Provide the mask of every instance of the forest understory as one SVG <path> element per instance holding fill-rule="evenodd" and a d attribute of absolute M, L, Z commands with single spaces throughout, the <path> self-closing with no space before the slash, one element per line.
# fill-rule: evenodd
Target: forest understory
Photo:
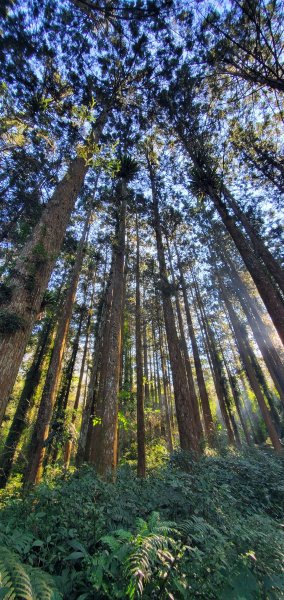
<path fill-rule="evenodd" d="M 284 3 L 278 0 L 0 0 L 0 600 L 185 600 L 284 600 L 283 522 L 284 500 L 284 277 L 283 273 L 284 109 Z"/>
<path fill-rule="evenodd" d="M 77 600 L 128 598 L 195 599 L 242 600 L 279 599 L 284 597 L 283 552 L 283 512 L 284 505 L 283 460 L 274 456 L 271 450 L 247 449 L 239 453 L 224 447 L 197 460 L 188 454 L 177 451 L 168 461 L 153 444 L 147 455 L 151 470 L 146 479 L 137 478 L 134 467 L 126 463 L 118 469 L 116 482 L 101 480 L 90 465 L 64 474 L 60 467 L 50 469 L 44 482 L 31 492 L 22 495 L 16 478 L 12 487 L 1 493 L 0 550 L 0 565 L 8 586 L 12 584 L 14 594 L 6 598 L 64 599 Z M 158 454 L 161 465 L 154 466 Z"/>

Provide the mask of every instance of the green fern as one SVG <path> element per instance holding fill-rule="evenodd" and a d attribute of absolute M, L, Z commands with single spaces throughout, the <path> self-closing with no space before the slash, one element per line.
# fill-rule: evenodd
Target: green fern
<path fill-rule="evenodd" d="M 126 565 L 126 572 L 130 579 L 127 591 L 128 597 L 132 600 L 136 597 L 141 597 L 143 593 L 145 584 L 147 584 L 155 574 L 156 583 L 159 579 L 164 579 L 175 560 L 175 553 L 178 549 L 178 545 L 174 537 L 177 531 L 174 522 L 161 521 L 158 513 L 153 512 L 148 522 L 141 519 L 137 519 L 138 532 L 132 543 L 133 549 L 128 558 Z"/>
<path fill-rule="evenodd" d="M 23 564 L 20 562 L 17 556 L 5 547 L 0 547 L 0 588 L 2 600 L 61 600 L 62 597 L 56 588 L 52 577 L 40 570 Z"/>

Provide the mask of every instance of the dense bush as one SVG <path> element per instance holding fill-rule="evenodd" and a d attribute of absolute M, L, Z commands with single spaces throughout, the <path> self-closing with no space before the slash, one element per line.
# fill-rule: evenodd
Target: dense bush
<path fill-rule="evenodd" d="M 153 598 L 239 600 L 284 599 L 283 546 L 281 531 L 284 492 L 282 460 L 269 453 L 255 451 L 245 454 L 229 453 L 223 456 L 206 456 L 195 462 L 187 454 L 177 453 L 168 465 L 154 472 L 145 480 L 138 480 L 127 465 L 120 469 L 116 483 L 101 482 L 91 468 L 86 467 L 65 477 L 57 476 L 53 482 L 48 480 L 26 496 L 14 499 L 6 494 L 1 513 L 0 545 L 7 548 L 22 563 L 49 573 L 64 597 L 69 600 L 79 600 L 127 598 Z"/>

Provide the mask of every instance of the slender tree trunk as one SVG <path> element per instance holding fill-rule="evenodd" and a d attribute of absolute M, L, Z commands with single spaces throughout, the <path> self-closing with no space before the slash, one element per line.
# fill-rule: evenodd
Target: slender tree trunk
<path fill-rule="evenodd" d="M 138 454 L 137 473 L 138 477 L 145 477 L 146 473 L 145 437 L 145 426 L 144 403 L 143 365 L 142 350 L 142 338 L 141 315 L 140 277 L 140 254 L 139 237 L 138 216 L 136 212 L 136 310 L 135 314 L 136 320 L 136 366 L 137 388 L 137 446 Z"/>
<path fill-rule="evenodd" d="M 57 434 L 63 433 L 67 426 L 65 419 L 65 412 L 67 408 L 71 385 L 79 346 L 79 344 L 84 315 L 82 308 L 76 334 L 71 346 L 71 354 L 63 373 L 61 384 L 57 398 L 51 425 L 51 431 L 55 425 Z M 45 456 L 45 466 L 50 462 L 50 457 L 53 465 L 56 462 L 58 455 L 59 448 L 61 444 L 60 436 L 56 435 L 54 441 L 50 444 Z"/>
<path fill-rule="evenodd" d="M 272 443 L 276 451 L 281 451 L 282 447 L 268 409 L 253 367 L 248 351 L 248 346 L 246 342 L 246 335 L 244 330 L 241 326 L 239 319 L 229 299 L 228 295 L 222 282 L 219 276 L 219 279 L 222 295 L 233 327 L 242 362 L 246 371 L 253 391 L 256 397 Z"/>
<path fill-rule="evenodd" d="M 189 335 L 191 341 L 196 373 L 200 396 L 205 428 L 206 435 L 210 441 L 210 439 L 214 430 L 214 424 L 209 402 L 209 399 L 205 383 L 198 347 L 193 325 L 188 299 L 187 290 L 182 267 L 178 251 L 176 244 L 175 247 L 177 258 L 184 303 L 185 310 Z"/>
<path fill-rule="evenodd" d="M 166 439 L 168 450 L 171 454 L 173 451 L 173 445 L 172 438 L 171 423 L 169 407 L 168 388 L 168 383 L 166 370 L 165 363 L 165 359 L 163 351 L 162 342 L 161 328 L 160 324 L 158 329 L 159 333 L 159 346 L 161 361 L 162 376 L 163 382 L 164 399 L 165 421 L 165 427 Z"/>
<path fill-rule="evenodd" d="M 199 441 L 195 427 L 192 411 L 191 400 L 188 389 L 186 372 L 175 325 L 174 314 L 170 294 L 171 287 L 168 280 L 161 228 L 158 201 L 154 173 L 152 165 L 148 162 L 152 191 L 154 222 L 154 226 L 156 237 L 161 286 L 162 290 L 163 309 L 173 380 L 176 410 L 181 449 L 186 450 L 192 450 L 199 451 Z"/>
<path fill-rule="evenodd" d="M 10 300 L 6 302 L 1 311 L 3 323 L 0 344 L 0 424 L 2 421 L 4 414 L 34 323 L 37 317 L 48 282 L 63 241 L 64 236 L 75 202 L 83 184 L 88 167 L 84 159 L 77 157 L 71 162 L 66 174 L 58 185 L 33 232 L 32 236 L 25 246 L 16 264 L 10 284 L 11 296 Z M 102 113 L 98 119 L 93 136 L 95 143 L 99 140 L 107 114 Z M 14 323 L 13 331 L 9 330 L 7 323 Z"/>
<path fill-rule="evenodd" d="M 123 281 L 125 249 L 126 209 L 128 192 L 125 181 L 123 178 L 118 191 L 118 197 L 120 201 L 116 242 L 113 249 L 114 254 L 113 279 L 113 293 L 109 326 L 108 346 L 107 351 L 102 357 L 102 363 L 97 405 L 95 409 L 95 421 L 93 433 L 92 454 L 92 461 L 98 473 L 104 477 L 115 470 L 117 459 L 117 440 L 118 406 L 119 378 L 121 350 L 121 335 L 123 288 Z"/>
<path fill-rule="evenodd" d="M 76 458 L 76 466 L 80 466 L 84 461 L 89 462 L 91 459 L 91 451 L 93 428 L 94 413 L 98 395 L 98 389 L 101 373 L 102 358 L 106 353 L 108 347 L 109 331 L 109 326 L 113 289 L 113 278 L 112 280 L 113 262 L 111 268 L 106 285 L 104 285 L 101 306 L 101 310 L 99 310 L 95 337 L 95 346 L 93 356 L 91 373 L 88 388 L 86 391 L 86 400 L 83 411 L 78 447 Z"/>
<path fill-rule="evenodd" d="M 10 429 L 1 455 L 0 464 L 0 488 L 4 488 L 10 475 L 18 445 L 22 434 L 27 425 L 28 415 L 33 404 L 33 399 L 39 384 L 45 356 L 46 356 L 50 346 L 51 333 L 54 326 L 54 318 L 49 318 L 46 322 L 41 332 L 37 348 L 31 365 L 27 373 L 24 385 Z"/>
<path fill-rule="evenodd" d="M 75 400 L 72 413 L 71 421 L 71 425 L 74 425 L 77 417 L 77 414 L 81 396 L 81 392 L 84 374 L 87 355 L 89 340 L 91 325 L 91 318 L 93 306 L 94 298 L 95 285 L 93 283 L 93 292 L 90 306 L 88 312 L 85 335 L 85 340 L 82 358 L 80 369 L 79 377 Z M 71 439 L 66 442 L 64 453 L 64 466 L 67 471 L 69 467 L 74 441 Z"/>
<path fill-rule="evenodd" d="M 203 184 L 205 193 L 210 197 L 224 224 L 235 244 L 256 286 L 282 342 L 284 345 L 284 305 L 283 300 L 270 279 L 269 274 L 259 260 L 259 253 L 256 255 L 253 248 L 250 243 L 236 223 L 236 217 L 230 214 L 226 205 L 221 196 L 223 189 L 223 185 L 219 191 L 211 182 L 213 177 L 204 171 L 204 167 L 200 162 L 194 151 L 194 147 L 190 145 L 182 131 L 177 126 L 177 130 L 182 141 L 191 158 Z"/>
<path fill-rule="evenodd" d="M 214 335 L 212 329 L 209 324 L 205 311 L 202 300 L 196 280 L 194 279 L 194 286 L 196 294 L 196 299 L 199 310 L 204 333 L 208 350 L 208 356 L 214 383 L 223 420 L 227 431 L 229 443 L 231 444 L 235 444 L 235 440 L 229 414 L 227 409 L 228 403 L 226 399 L 227 392 L 224 383 L 224 379 L 222 371 L 222 364 L 219 357 Z"/>
<path fill-rule="evenodd" d="M 228 263 L 230 275 L 233 281 L 235 291 L 246 316 L 258 346 L 262 354 L 263 358 L 283 404 L 284 404 L 284 365 L 280 358 L 266 329 L 265 325 L 262 321 L 262 317 L 258 310 L 257 305 L 251 297 L 245 285 L 233 264 L 231 260 Z"/>
<path fill-rule="evenodd" d="M 191 396 L 191 401 L 196 430 L 197 434 L 200 439 L 203 437 L 203 432 L 199 409 L 197 394 L 196 394 L 191 364 L 189 356 L 187 344 L 184 331 L 184 327 L 179 297 L 177 292 L 173 266 L 172 261 L 172 257 L 168 239 L 166 239 L 167 243 L 168 253 L 172 280 L 172 284 L 175 290 L 175 301 L 180 334 L 181 349 L 184 357 L 187 376 L 190 398 Z"/>
<path fill-rule="evenodd" d="M 145 384 L 144 388 L 145 396 L 145 403 L 147 407 L 149 404 L 150 399 L 149 380 L 148 358 L 147 337 L 147 336 L 146 320 L 144 316 L 143 323 L 143 358 L 144 372 Z"/>
<path fill-rule="evenodd" d="M 86 220 L 84 230 L 78 248 L 75 263 L 72 272 L 70 284 L 66 294 L 66 297 L 59 322 L 51 359 L 42 396 L 37 419 L 30 443 L 28 465 L 24 477 L 25 486 L 36 483 L 41 479 L 42 466 L 45 453 L 45 442 L 48 438 L 51 419 L 61 374 L 62 368 L 62 364 L 67 337 L 80 273 L 84 254 L 85 242 L 89 227 L 90 213 Z"/>
<path fill-rule="evenodd" d="M 222 191 L 229 205 L 233 210 L 237 219 L 241 222 L 246 232 L 250 238 L 255 253 L 264 263 L 268 271 L 272 276 L 284 295 L 284 276 L 282 268 L 266 246 L 250 222 L 246 215 L 242 212 L 233 196 L 225 186 L 222 186 Z"/>

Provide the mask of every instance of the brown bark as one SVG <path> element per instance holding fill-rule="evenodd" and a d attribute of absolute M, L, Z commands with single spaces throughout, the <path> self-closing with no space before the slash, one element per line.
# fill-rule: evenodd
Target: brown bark
<path fill-rule="evenodd" d="M 195 427 L 188 387 L 186 372 L 178 338 L 175 322 L 173 308 L 170 296 L 171 287 L 168 280 L 161 228 L 159 210 L 158 198 L 156 190 L 154 171 L 150 161 L 148 161 L 152 192 L 154 222 L 154 226 L 156 237 L 162 295 L 164 318 L 169 351 L 174 390 L 177 420 L 181 447 L 185 451 L 192 450 L 199 451 L 199 441 Z"/>
<path fill-rule="evenodd" d="M 197 394 L 196 394 L 191 364 L 189 356 L 187 344 L 184 331 L 184 327 L 182 315 L 180 302 L 175 279 L 173 266 L 171 252 L 168 240 L 166 240 L 167 244 L 170 268 L 172 280 L 172 284 L 174 288 L 175 301 L 179 327 L 181 348 L 184 358 L 187 376 L 189 391 L 194 419 L 195 423 L 195 427 L 197 434 L 200 439 L 203 437 L 203 430 L 200 415 Z"/>
<path fill-rule="evenodd" d="M 218 277 L 220 283 L 222 295 L 233 327 L 241 359 L 248 376 L 249 381 L 257 400 L 270 437 L 273 445 L 276 451 L 281 451 L 282 447 L 268 409 L 259 383 L 252 364 L 249 349 L 249 345 L 246 339 L 246 335 L 244 330 L 241 326 L 239 319 L 230 301 L 227 293 L 220 277 Z"/>
<path fill-rule="evenodd" d="M 207 347 L 209 362 L 213 378 L 215 388 L 219 404 L 222 417 L 227 431 L 229 443 L 232 444 L 236 444 L 228 410 L 227 391 L 225 387 L 224 379 L 222 371 L 222 365 L 219 357 L 214 334 L 209 324 L 205 311 L 203 303 L 196 280 L 194 279 L 194 289 L 195 287 L 197 305 L 199 309 L 202 325 Z"/>
<path fill-rule="evenodd" d="M 30 368 L 27 373 L 24 385 L 10 429 L 1 455 L 0 464 L 0 488 L 4 488 L 10 475 L 18 445 L 22 434 L 28 423 L 28 416 L 32 407 L 35 394 L 39 384 L 44 360 L 49 350 L 51 333 L 54 326 L 54 319 L 50 318 L 44 326 L 41 332 L 37 348 Z"/>
<path fill-rule="evenodd" d="M 17 319 L 17 329 L 11 332 L 2 333 L 0 343 L 0 423 L 1 423 L 25 350 L 33 326 L 39 312 L 42 300 L 53 268 L 61 247 L 66 229 L 77 197 L 82 187 L 88 167 L 82 158 L 76 157 L 70 164 L 67 172 L 56 188 L 39 222 L 36 226 L 30 239 L 26 244 L 16 264 L 10 285 L 11 293 L 11 299 L 3 307 L 1 312 L 8 320 Z M 97 121 L 96 128 L 93 135 L 94 141 L 98 142 L 107 115 L 102 113 Z"/>
<path fill-rule="evenodd" d="M 186 285 L 182 267 L 177 247 L 175 246 L 177 257 L 184 303 L 187 322 L 188 331 L 191 342 L 197 379 L 199 390 L 201 403 L 204 422 L 206 435 L 209 441 L 214 430 L 214 425 L 207 391 L 204 378 L 198 347 L 193 325 L 189 304 Z"/>
<path fill-rule="evenodd" d="M 226 228 L 234 242 L 256 286 L 282 342 L 284 345 L 284 304 L 280 294 L 273 284 L 270 278 L 269 273 L 261 263 L 259 259 L 259 249 L 256 255 L 254 249 L 250 242 L 241 231 L 236 222 L 236 216 L 231 216 L 225 203 L 222 199 L 221 195 L 223 188 L 222 184 L 212 182 L 212 175 L 206 172 L 194 150 L 194 147 L 190 145 L 180 126 L 178 124 L 177 131 L 189 155 L 192 160 L 200 178 L 200 181 L 205 193 L 210 197 Z M 253 243 L 255 247 L 256 242 L 254 238 Z"/>
<path fill-rule="evenodd" d="M 94 298 L 94 291 L 95 287 L 93 282 L 93 291 L 90 306 L 88 310 L 88 315 L 86 325 L 85 340 L 78 382 L 71 420 L 71 424 L 74 425 L 76 420 L 81 396 L 81 392 L 83 381 L 88 348 L 90 331 L 91 327 L 91 320 Z M 67 470 L 69 467 L 74 441 L 71 439 L 66 442 L 64 454 L 64 466 Z"/>
<path fill-rule="evenodd" d="M 224 196 L 227 200 L 229 205 L 233 210 L 237 218 L 242 224 L 251 241 L 253 247 L 256 255 L 261 259 L 266 266 L 269 273 L 274 279 L 279 288 L 284 295 L 284 276 L 282 268 L 265 245 L 261 238 L 252 225 L 247 217 L 239 207 L 235 199 L 228 189 L 223 184 L 222 189 Z"/>
<path fill-rule="evenodd" d="M 171 426 L 171 421 L 169 408 L 168 387 L 168 381 L 165 363 L 165 358 L 163 350 L 162 337 L 160 324 L 158 329 L 159 333 L 159 347 L 161 360 L 161 364 L 163 385 L 163 403 L 165 414 L 165 434 L 167 445 L 168 450 L 171 454 L 173 451 L 173 446 Z"/>
<path fill-rule="evenodd" d="M 62 315 L 59 321 L 51 359 L 41 399 L 38 415 L 30 443 L 28 465 L 24 477 L 24 484 L 28 485 L 36 483 L 40 480 L 42 471 L 42 466 L 45 453 L 45 442 L 48 437 L 50 424 L 62 369 L 62 364 L 69 327 L 80 273 L 83 259 L 85 242 L 89 227 L 90 213 L 86 220 L 84 230 L 78 248 L 69 286 L 62 311 Z"/>
<path fill-rule="evenodd" d="M 142 338 L 141 315 L 140 277 L 140 254 L 139 237 L 138 216 L 136 212 L 136 307 L 135 314 L 136 348 L 136 366 L 137 388 L 137 449 L 138 453 L 137 472 L 138 477 L 145 477 L 146 473 L 145 437 L 145 426 L 144 403 L 143 365 L 142 350 Z"/>
<path fill-rule="evenodd" d="M 246 286 L 242 280 L 233 263 L 227 259 L 230 275 L 233 281 L 235 291 L 246 316 L 254 336 L 275 386 L 279 394 L 280 399 L 284 404 L 284 366 L 282 361 L 275 348 L 263 321 L 256 302 L 252 299 Z"/>
<path fill-rule="evenodd" d="M 115 470 L 117 461 L 117 433 L 119 378 L 121 350 L 121 325 L 122 321 L 123 281 L 125 249 L 126 209 L 128 192 L 125 181 L 123 178 L 118 190 L 118 202 L 119 200 L 117 233 L 113 251 L 114 256 L 113 267 L 112 303 L 108 331 L 108 338 L 107 351 L 103 353 L 97 404 L 95 408 L 95 420 L 93 432 L 92 451 L 92 461 L 98 473 L 104 477 Z"/>

